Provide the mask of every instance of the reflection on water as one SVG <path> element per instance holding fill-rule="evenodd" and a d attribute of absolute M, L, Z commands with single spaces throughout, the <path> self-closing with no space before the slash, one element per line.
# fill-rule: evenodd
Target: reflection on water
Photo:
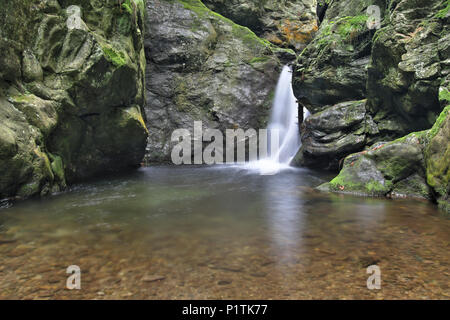
<path fill-rule="evenodd" d="M 76 186 L 72 192 L 41 201 L 28 201 L 0 211 L 0 298 L 72 298 L 101 299 L 117 298 L 176 299 L 204 299 L 275 298 L 279 299 L 378 298 L 449 298 L 449 257 L 450 221 L 438 213 L 433 206 L 425 202 L 406 200 L 390 201 L 319 193 L 311 189 L 329 177 L 303 169 L 292 169 L 273 176 L 261 176 L 254 172 L 237 167 L 222 166 L 218 167 L 157 167 L 142 169 L 132 175 Z M 82 274 L 82 291 L 65 290 L 66 267 L 74 264 L 80 266 Z M 373 264 L 380 266 L 382 274 L 382 291 L 369 291 L 366 286 L 366 267 Z"/>
<path fill-rule="evenodd" d="M 280 287 L 287 287 L 291 283 L 296 281 L 296 271 L 295 267 L 296 259 L 301 256 L 302 235 L 304 226 L 304 213 L 303 200 L 296 190 L 296 175 L 290 175 L 281 180 L 276 177 L 264 181 L 264 190 L 262 194 L 265 210 L 265 218 L 268 231 L 267 237 L 271 248 L 271 255 L 277 257 L 275 264 L 278 274 L 282 275 L 281 279 Z M 287 264 L 291 268 L 284 268 Z"/>
<path fill-rule="evenodd" d="M 292 251 L 296 251 L 296 249 L 301 243 L 301 236 L 304 214 L 303 201 L 296 191 L 296 187 L 294 179 L 290 179 L 281 184 L 276 178 L 272 181 L 268 180 L 264 184 L 263 198 L 265 210 L 265 217 L 267 226 L 270 231 L 268 235 L 270 238 L 275 251 L 280 253 L 284 259 L 281 261 L 288 261 L 292 256 Z"/>

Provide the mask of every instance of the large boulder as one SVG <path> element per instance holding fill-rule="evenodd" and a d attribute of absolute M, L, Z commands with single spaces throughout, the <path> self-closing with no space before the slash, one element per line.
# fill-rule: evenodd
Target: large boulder
<path fill-rule="evenodd" d="M 147 61 L 147 102 L 146 106 L 147 120 L 150 133 L 146 159 L 150 162 L 169 162 L 172 148 L 171 135 L 174 130 L 183 128 L 192 130 L 194 121 L 202 121 L 205 127 L 222 130 L 240 128 L 246 130 L 250 128 L 258 129 L 266 127 L 277 81 L 281 68 L 278 53 L 286 54 L 290 51 L 278 49 L 265 40 L 259 38 L 253 32 L 210 10 L 198 0 L 182 1 L 149 1 L 147 9 L 148 21 L 148 30 L 145 41 Z"/>
<path fill-rule="evenodd" d="M 303 123 L 301 127 L 302 141 L 302 146 L 294 161 L 295 165 L 317 168 L 324 168 L 330 170 L 337 170 L 341 161 L 348 154 L 362 150 L 369 140 L 376 132 L 376 128 L 371 117 L 366 110 L 366 100 L 344 102 L 328 107 L 322 111 L 309 116 Z"/>
<path fill-rule="evenodd" d="M 237 24 L 248 27 L 259 36 L 270 41 L 275 45 L 292 48 L 301 51 L 313 38 L 318 29 L 318 23 L 316 13 L 316 6 L 317 0 L 299 0 L 277 1 L 243 0 L 206 0 L 201 1 L 212 10 L 232 20 Z"/>
<path fill-rule="evenodd" d="M 0 101 L 2 109 L 0 139 L 0 198 L 19 197 L 24 198 L 63 190 L 66 185 L 104 172 L 121 170 L 140 164 L 144 155 L 148 132 L 145 126 L 142 107 L 144 103 L 145 56 L 143 43 L 144 3 L 140 0 L 132 0 L 127 2 L 86 0 L 72 1 L 38 0 L 17 1 L 7 0 L 0 15 L 0 48 L 8 48 L 8 54 L 0 56 Z"/>

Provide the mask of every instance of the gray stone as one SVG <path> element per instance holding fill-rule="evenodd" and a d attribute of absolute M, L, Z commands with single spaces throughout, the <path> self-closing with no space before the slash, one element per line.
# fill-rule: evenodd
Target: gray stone
<path fill-rule="evenodd" d="M 282 67 L 276 53 L 277 49 L 268 42 L 259 38 L 251 31 L 211 11 L 198 1 L 195 6 L 186 6 L 181 2 L 149 2 L 148 7 L 148 31 L 145 42 L 147 50 L 147 102 L 146 109 L 148 126 L 151 130 L 147 150 L 147 162 L 169 162 L 172 144 L 170 140 L 172 132 L 176 129 L 184 128 L 192 130 L 194 121 L 202 121 L 205 127 L 223 130 L 237 128 L 247 129 L 252 128 L 257 129 L 266 127 L 275 88 Z"/>

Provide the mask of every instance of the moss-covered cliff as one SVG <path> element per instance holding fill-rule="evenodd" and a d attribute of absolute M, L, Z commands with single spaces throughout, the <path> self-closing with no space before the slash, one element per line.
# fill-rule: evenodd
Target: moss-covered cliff
<path fill-rule="evenodd" d="M 232 128 L 257 129 L 266 127 L 276 84 L 282 65 L 279 59 L 296 59 L 292 51 L 276 47 L 266 40 L 260 38 L 252 31 L 209 9 L 199 0 L 148 1 L 148 29 L 145 42 L 147 57 L 147 101 L 146 110 L 150 135 L 147 150 L 147 161 L 152 162 L 169 162 L 173 144 L 170 139 L 173 131 L 180 128 L 192 129 L 195 121 L 202 121 L 205 127 L 223 130 Z"/>
<path fill-rule="evenodd" d="M 310 109 L 313 114 L 303 125 L 302 139 L 303 145 L 296 159 L 298 164 L 336 170 L 343 166 L 339 176 L 329 183 L 321 187 L 322 190 L 380 196 L 414 196 L 438 201 L 442 207 L 448 208 L 448 170 L 450 159 L 447 151 L 450 139 L 446 125 L 448 109 L 450 68 L 449 5 L 448 0 L 416 1 L 409 0 L 401 1 L 388 0 L 372 1 L 345 0 L 330 2 L 316 38 L 298 57 L 294 88 L 302 105 Z M 374 4 L 378 6 L 380 17 L 378 30 L 371 30 L 367 23 L 371 18 L 367 8 Z"/>
<path fill-rule="evenodd" d="M 144 1 L 50 0 L 43 1 L 31 0 L 23 1 L 7 0 L 2 2 L 0 13 L 0 123 L 0 198 L 18 197 L 25 198 L 63 190 L 67 184 L 105 172 L 119 170 L 138 165 L 144 156 L 147 134 L 142 108 L 144 104 L 144 81 L 145 59 L 143 41 L 144 19 Z"/>
<path fill-rule="evenodd" d="M 260 37 L 265 39 L 280 47 L 291 48 L 295 50 L 300 51 L 313 39 L 318 29 L 318 19 L 316 11 L 317 0 L 298 0 L 278 1 L 256 0 L 205 0 L 202 2 L 212 10 L 225 16 L 240 25 L 248 27 Z"/>

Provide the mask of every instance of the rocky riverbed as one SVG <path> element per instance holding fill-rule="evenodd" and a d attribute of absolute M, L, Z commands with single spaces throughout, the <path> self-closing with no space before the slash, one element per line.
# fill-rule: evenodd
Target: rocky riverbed
<path fill-rule="evenodd" d="M 0 298 L 5 299 L 20 298 L 35 299 L 323 299 L 449 299 L 450 258 L 448 252 L 450 221 L 439 214 L 433 206 L 423 201 L 366 199 L 352 196 L 317 194 L 312 187 L 326 180 L 326 175 L 303 170 L 286 172 L 274 177 L 261 176 L 231 168 L 182 168 L 159 167 L 151 169 L 143 169 L 131 177 L 125 177 L 79 186 L 72 193 L 58 196 L 46 202 L 32 201 L 2 211 L 0 223 Z M 66 290 L 66 268 L 77 264 L 81 270 L 81 290 Z M 368 290 L 366 284 L 368 277 L 366 270 L 369 265 L 377 265 L 381 268 L 382 290 Z"/>

